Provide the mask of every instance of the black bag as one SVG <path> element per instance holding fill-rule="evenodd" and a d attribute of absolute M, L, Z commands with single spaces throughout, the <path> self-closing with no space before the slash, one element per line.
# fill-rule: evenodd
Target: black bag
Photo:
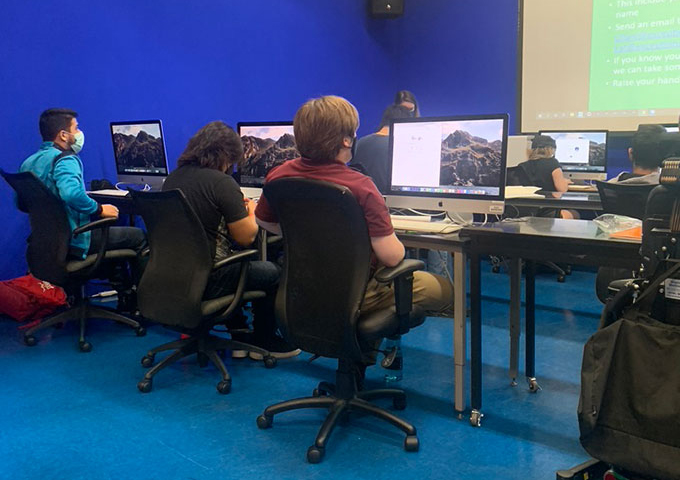
<path fill-rule="evenodd" d="M 634 303 L 624 310 L 622 317 L 612 322 L 611 315 L 617 308 L 604 309 L 601 328 L 588 341 L 584 349 L 581 379 L 581 393 L 578 410 L 581 444 L 590 455 L 597 459 L 632 472 L 661 479 L 680 479 L 680 327 L 655 320 L 648 313 L 663 281 L 680 269 L 680 264 L 669 269 L 650 284 Z M 630 298 L 630 290 L 622 291 L 611 303 Z"/>

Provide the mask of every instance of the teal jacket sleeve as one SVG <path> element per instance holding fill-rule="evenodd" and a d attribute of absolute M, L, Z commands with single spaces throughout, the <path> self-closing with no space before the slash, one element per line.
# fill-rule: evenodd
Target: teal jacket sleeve
<path fill-rule="evenodd" d="M 85 214 L 92 214 L 96 213 L 99 207 L 98 203 L 89 197 L 86 192 L 83 176 L 82 167 L 80 160 L 73 156 L 69 156 L 61 159 L 57 162 L 54 168 L 54 179 L 61 198 L 72 209 Z"/>

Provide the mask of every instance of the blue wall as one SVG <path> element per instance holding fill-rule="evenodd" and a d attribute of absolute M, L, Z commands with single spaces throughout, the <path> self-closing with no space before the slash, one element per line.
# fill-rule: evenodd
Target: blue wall
<path fill-rule="evenodd" d="M 516 77 L 518 0 L 486 0 L 464 1 L 440 0 L 418 0 L 407 2 L 398 45 L 398 79 L 417 95 L 423 116 L 440 115 L 509 113 L 512 133 L 516 108 Z"/>
<path fill-rule="evenodd" d="M 171 169 L 189 137 L 203 124 L 219 118 L 234 126 L 237 121 L 292 119 L 297 107 L 309 97 L 332 93 L 348 97 L 358 108 L 362 117 L 361 133 L 371 132 L 395 90 L 396 61 L 393 53 L 400 23 L 367 19 L 364 0 L 263 0 L 231 1 L 121 0 L 116 2 L 24 0 L 5 4 L 0 19 L 0 62 L 0 135 L 4 146 L 0 167 L 14 172 L 24 158 L 40 147 L 37 119 L 44 108 L 58 106 L 76 109 L 87 141 L 82 154 L 86 179 L 116 177 L 107 122 L 115 120 L 162 118 Z M 0 279 L 22 275 L 26 268 L 23 256 L 28 227 L 26 218 L 14 209 L 10 188 L 0 181 L 0 241 L 5 248 L 0 260 Z"/>

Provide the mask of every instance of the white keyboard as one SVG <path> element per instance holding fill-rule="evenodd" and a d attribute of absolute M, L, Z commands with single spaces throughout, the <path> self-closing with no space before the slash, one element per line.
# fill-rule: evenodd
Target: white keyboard
<path fill-rule="evenodd" d="M 91 194 L 104 195 L 113 196 L 126 196 L 130 193 L 129 192 L 125 190 L 111 189 L 102 189 L 104 190 L 90 191 L 86 193 Z"/>
<path fill-rule="evenodd" d="M 435 221 L 435 222 L 419 220 L 415 220 L 407 218 L 399 218 L 399 216 L 391 216 L 392 223 L 395 230 L 410 231 L 426 233 L 452 233 L 460 230 L 463 226 L 452 223 L 441 221 Z"/>

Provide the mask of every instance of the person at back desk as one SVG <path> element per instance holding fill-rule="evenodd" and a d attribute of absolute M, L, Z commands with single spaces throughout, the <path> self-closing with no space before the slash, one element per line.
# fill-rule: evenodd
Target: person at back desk
<path fill-rule="evenodd" d="M 631 172 L 623 172 L 609 181 L 613 183 L 634 184 L 658 184 L 659 180 L 660 170 L 664 155 L 661 148 L 661 139 L 666 135 L 666 131 L 664 127 L 660 125 L 647 124 L 645 125 L 640 125 L 632 138 L 631 146 L 628 150 L 628 156 L 633 168 Z"/>
<path fill-rule="evenodd" d="M 374 133 L 357 140 L 356 152 L 350 163 L 350 167 L 357 167 L 364 173 L 373 179 L 376 186 L 381 193 L 387 194 L 390 182 L 389 177 L 389 141 L 390 123 L 392 120 L 404 118 L 414 118 L 414 112 L 403 106 L 397 105 L 389 105 L 383 113 L 378 131 Z"/>
<path fill-rule="evenodd" d="M 519 164 L 526 174 L 529 180 L 531 185 L 539 187 L 543 190 L 557 192 L 566 192 L 571 182 L 565 178 L 563 172 L 559 163 L 555 157 L 556 147 L 556 143 L 554 139 L 548 136 L 542 135 L 537 135 L 532 139 L 531 148 L 528 160 Z M 566 210 L 559 210 L 560 217 L 572 220 L 575 216 L 573 212 Z"/>

